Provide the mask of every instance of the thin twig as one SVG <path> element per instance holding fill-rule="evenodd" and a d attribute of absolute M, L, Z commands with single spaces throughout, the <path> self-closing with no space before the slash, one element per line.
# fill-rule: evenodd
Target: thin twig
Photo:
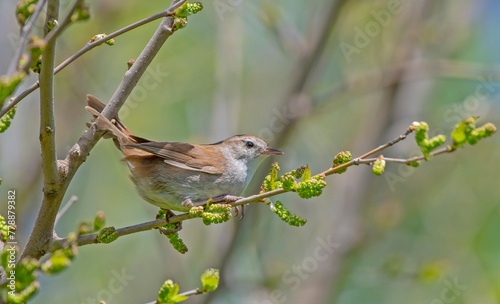
<path fill-rule="evenodd" d="M 35 9 L 33 13 L 30 17 L 28 21 L 21 29 L 17 47 L 14 54 L 7 73 L 9 75 L 15 72 L 18 68 L 19 62 L 22 56 L 25 47 L 28 40 L 28 37 L 31 32 L 43 9 L 47 1 L 48 0 L 40 0 L 36 5 Z M 2 114 L 0 117 L 4 115 Z"/>
<path fill-rule="evenodd" d="M 185 296 L 189 297 L 189 296 L 205 294 L 207 292 L 204 292 L 200 289 L 196 288 L 198 289 L 195 289 L 183 292 L 178 294 L 178 296 Z M 152 301 L 144 304 L 155 304 L 159 303 L 155 300 L 156 301 Z"/>
<path fill-rule="evenodd" d="M 71 18 L 74 12 L 83 1 L 84 0 L 74 0 L 62 21 L 58 24 L 56 28 L 55 28 L 44 38 L 46 43 L 48 43 L 59 36 L 66 27 L 68 25 L 71 23 Z"/>
<path fill-rule="evenodd" d="M 62 70 L 71 63 L 87 52 L 111 39 L 121 35 L 141 26 L 161 18 L 164 17 L 171 16 L 173 12 L 187 0 L 177 2 L 168 9 L 124 27 L 101 38 L 87 44 L 74 54 L 69 57 L 57 66 L 54 70 L 54 75 Z M 0 118 L 8 111 L 40 86 L 38 81 L 31 85 L 17 96 L 6 106 L 0 112 Z M 48 37 L 51 39 L 54 37 Z"/>
<path fill-rule="evenodd" d="M 72 195 L 68 201 L 61 209 L 57 214 L 54 224 L 54 226 L 56 226 L 61 217 L 65 214 L 74 203 L 78 201 L 78 197 L 76 195 Z"/>

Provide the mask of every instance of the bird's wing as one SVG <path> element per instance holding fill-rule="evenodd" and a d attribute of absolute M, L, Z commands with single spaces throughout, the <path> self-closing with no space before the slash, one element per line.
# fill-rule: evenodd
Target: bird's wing
<path fill-rule="evenodd" d="M 219 164 L 214 164 L 214 159 L 218 159 L 213 148 L 203 149 L 197 146 L 186 143 L 174 142 L 164 142 L 147 141 L 136 144 L 125 145 L 128 148 L 136 148 L 150 153 L 164 159 L 165 163 L 182 169 L 210 174 L 219 175 L 223 173 L 225 168 Z"/>

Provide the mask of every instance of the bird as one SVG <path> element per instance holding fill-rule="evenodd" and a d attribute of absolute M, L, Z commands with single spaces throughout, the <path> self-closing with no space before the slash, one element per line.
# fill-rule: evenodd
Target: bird
<path fill-rule="evenodd" d="M 103 137 L 112 138 L 116 146 L 124 156 L 123 160 L 127 165 L 130 171 L 130 178 L 135 185 L 138 193 L 144 200 L 162 209 L 184 212 L 188 211 L 191 207 L 205 204 L 207 200 L 220 201 L 227 197 L 237 197 L 242 194 L 252 177 L 257 167 L 265 157 L 273 155 L 284 155 L 282 151 L 270 147 L 264 140 L 252 135 L 236 135 L 212 144 L 194 144 L 179 142 L 159 142 L 134 135 L 120 120 L 117 116 L 110 120 L 100 114 L 106 105 L 93 95 L 87 95 L 87 105 L 85 109 L 94 116 L 93 124 L 100 130 L 106 131 Z"/>

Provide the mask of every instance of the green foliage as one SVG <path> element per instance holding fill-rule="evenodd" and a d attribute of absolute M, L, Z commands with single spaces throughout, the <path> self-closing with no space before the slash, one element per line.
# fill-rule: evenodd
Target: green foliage
<path fill-rule="evenodd" d="M 413 122 L 411 127 L 415 132 L 415 140 L 417 144 L 420 148 L 423 155 L 427 161 L 430 157 L 430 153 L 440 146 L 444 144 L 446 140 L 445 135 L 440 134 L 429 139 L 428 136 L 429 127 L 427 123 L 422 121 L 423 122 Z"/>
<path fill-rule="evenodd" d="M 55 274 L 60 272 L 68 267 L 71 263 L 78 253 L 76 243 L 72 243 L 71 245 L 65 248 L 61 248 L 56 250 L 52 252 L 50 259 L 44 262 L 41 266 L 42 271 L 48 274 Z"/>
<path fill-rule="evenodd" d="M 334 168 L 348 162 L 352 160 L 352 156 L 350 151 L 342 151 L 338 153 L 337 154 L 334 158 L 333 163 L 333 168 Z M 341 174 L 347 171 L 347 168 L 335 172 L 338 174 Z"/>
<path fill-rule="evenodd" d="M 104 211 L 98 211 L 95 216 L 93 222 L 89 221 L 82 221 L 78 226 L 77 231 L 78 235 L 88 234 L 91 233 L 96 232 L 102 229 L 105 225 L 106 220 Z"/>
<path fill-rule="evenodd" d="M 98 231 L 100 230 L 105 226 L 106 220 L 104 211 L 98 211 L 96 214 L 95 219 L 94 217 L 93 231 Z"/>
<path fill-rule="evenodd" d="M 203 9 L 203 5 L 199 2 L 191 3 L 186 2 L 178 8 L 173 12 L 174 20 L 172 31 L 176 31 L 183 28 L 187 26 L 187 21 L 188 23 L 187 17 L 191 15 L 195 14 L 199 12 Z"/>
<path fill-rule="evenodd" d="M 217 289 L 219 282 L 219 270 L 217 269 L 211 268 L 207 268 L 203 273 L 200 278 L 202 284 L 202 288 L 201 292 L 205 293 L 208 292 L 214 291 Z"/>
<path fill-rule="evenodd" d="M 480 127 L 476 128 L 476 123 L 479 117 L 473 117 L 471 116 L 462 121 L 457 124 L 451 134 L 453 142 L 452 147 L 455 149 L 460 147 L 467 143 L 471 145 L 475 144 L 480 140 L 487 137 L 492 136 L 496 131 L 495 125 L 491 123 L 487 123 Z"/>
<path fill-rule="evenodd" d="M 164 282 L 159 291 L 156 304 L 173 304 L 181 302 L 187 300 L 188 296 L 183 294 L 179 294 L 179 289 L 180 289 L 178 284 L 169 279 Z M 196 289 L 187 294 L 203 294 L 209 292 L 215 291 L 217 289 L 219 282 L 219 270 L 217 269 L 209 268 L 204 271 L 200 278 L 202 286 L 202 288 Z"/>
<path fill-rule="evenodd" d="M 10 259 L 13 255 L 17 255 L 17 246 L 14 253 L 6 246 L 1 254 L 2 266 L 6 270 L 7 286 L 2 286 L 2 289 L 6 287 L 9 292 L 7 295 L 7 303 L 26 303 L 29 299 L 35 295 L 39 288 L 39 284 L 36 280 L 36 275 L 35 270 L 39 269 L 39 262 L 35 259 L 27 258 L 20 261 L 14 267 L 14 263 Z"/>
<path fill-rule="evenodd" d="M 19 293 L 9 294 L 7 295 L 7 299 L 8 303 L 15 304 L 23 304 L 27 303 L 28 300 L 34 296 L 39 289 L 40 288 L 40 284 L 39 283 L 35 281 L 28 286 L 20 292 Z"/>
<path fill-rule="evenodd" d="M 3 105 L 5 99 L 13 93 L 22 80 L 26 77 L 26 73 L 24 72 L 17 72 L 12 75 L 8 76 L 1 76 L 0 79 L 0 105 Z"/>
<path fill-rule="evenodd" d="M 262 193 L 281 188 L 287 191 L 295 191 L 302 198 L 306 199 L 321 195 L 322 189 L 326 186 L 325 177 L 320 175 L 313 176 L 308 166 L 304 166 L 286 173 L 282 176 L 278 178 L 279 167 L 277 163 L 273 163 L 269 173 L 265 178 L 263 183 L 261 186 L 261 193 Z"/>
<path fill-rule="evenodd" d="M 16 264 L 15 258 L 18 254 L 18 250 L 17 246 L 5 245 L 0 257 L 2 266 L 5 271 L 7 283 L 1 287 L 9 292 L 2 295 L 7 297 L 7 303 L 26 303 L 32 297 L 33 297 L 40 287 L 37 281 L 38 270 L 46 274 L 54 274 L 60 272 L 68 267 L 77 254 L 76 233 L 71 233 L 68 237 L 68 241 L 64 247 L 58 248 L 51 252 L 49 259 L 41 263 L 36 259 L 28 257 L 21 260 Z"/>
<path fill-rule="evenodd" d="M 195 14 L 199 12 L 203 9 L 203 5 L 199 2 L 191 3 L 186 2 L 174 11 L 173 15 L 178 18 L 186 18 L 191 15 Z"/>
<path fill-rule="evenodd" d="M 232 206 L 228 204 L 211 204 L 207 207 L 203 206 L 192 207 L 189 212 L 190 216 L 194 218 L 197 217 L 202 217 L 204 225 L 216 224 L 228 221 L 232 216 L 231 212 Z"/>
<path fill-rule="evenodd" d="M 184 301 L 188 298 L 187 296 L 179 295 L 179 285 L 171 280 L 166 280 L 159 290 L 157 300 L 157 304 L 171 304 L 178 303 Z"/>
<path fill-rule="evenodd" d="M 261 186 L 261 193 L 271 191 L 282 187 L 282 185 L 278 179 L 278 174 L 280 169 L 278 164 L 279 163 L 276 162 L 272 163 L 271 168 L 269 174 L 265 177 L 262 185 Z"/>
<path fill-rule="evenodd" d="M 300 182 L 295 190 L 300 197 L 304 199 L 308 199 L 314 197 L 320 196 L 322 193 L 322 189 L 326 186 L 325 177 L 323 176 L 316 176 L 311 179 L 303 181 Z"/>
<path fill-rule="evenodd" d="M 90 9 L 88 4 L 83 1 L 80 1 L 78 5 L 72 15 L 70 21 L 73 22 L 82 21 L 90 19 Z"/>
<path fill-rule="evenodd" d="M 5 115 L 0 118 L 0 133 L 2 133 L 4 132 L 10 127 L 11 121 L 14 117 L 16 112 L 16 107 L 14 107 L 7 111 Z"/>
<path fill-rule="evenodd" d="M 28 44 L 28 48 L 30 52 L 30 57 L 31 61 L 29 64 L 29 68 L 31 68 L 33 72 L 38 73 L 40 73 L 42 60 L 42 54 L 46 46 L 46 44 L 45 40 L 37 36 L 32 36 Z"/>
<path fill-rule="evenodd" d="M 386 162 L 383 158 L 384 157 L 380 157 L 373 163 L 372 170 L 373 174 L 377 175 L 379 176 L 383 174 L 385 170 Z"/>
<path fill-rule="evenodd" d="M 170 223 L 172 224 L 167 224 L 161 227 L 163 228 L 162 233 L 166 235 L 166 236 L 169 240 L 171 244 L 178 252 L 182 254 L 186 253 L 189 250 L 183 241 L 179 236 L 178 232 L 175 232 L 176 229 L 178 229 L 178 223 Z"/>
<path fill-rule="evenodd" d="M 227 222 L 232 216 L 231 212 L 232 206 L 228 204 L 211 204 L 201 213 L 201 217 L 205 225 L 216 224 L 220 223 Z"/>
<path fill-rule="evenodd" d="M 117 239 L 118 237 L 118 235 L 115 228 L 111 226 L 112 227 L 106 227 L 102 229 L 98 232 L 97 241 L 97 242 L 102 243 L 110 243 Z"/>
<path fill-rule="evenodd" d="M 53 18 L 52 18 L 47 21 L 47 27 L 49 32 L 55 28 L 59 25 L 58 20 L 57 20 Z"/>
<path fill-rule="evenodd" d="M 1 214 L 0 217 L 0 241 L 1 241 L 5 243 L 8 239 L 9 228 L 6 222 L 4 217 Z"/>
<path fill-rule="evenodd" d="M 19 0 L 17 5 L 16 8 L 16 16 L 18 23 L 20 26 L 24 26 L 24 25 L 29 18 L 33 13 L 34 11 L 38 0 Z"/>
<path fill-rule="evenodd" d="M 307 220 L 301 217 L 300 217 L 286 209 L 283 204 L 279 201 L 275 202 L 277 203 L 270 203 L 270 209 L 279 216 L 280 219 L 285 222 L 292 226 L 300 227 L 306 224 Z"/>

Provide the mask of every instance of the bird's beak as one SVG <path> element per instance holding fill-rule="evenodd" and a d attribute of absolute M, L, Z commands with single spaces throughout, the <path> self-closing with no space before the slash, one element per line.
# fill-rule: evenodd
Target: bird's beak
<path fill-rule="evenodd" d="M 261 154 L 268 155 L 282 155 L 285 154 L 281 151 L 276 149 L 270 148 L 269 147 Z"/>

